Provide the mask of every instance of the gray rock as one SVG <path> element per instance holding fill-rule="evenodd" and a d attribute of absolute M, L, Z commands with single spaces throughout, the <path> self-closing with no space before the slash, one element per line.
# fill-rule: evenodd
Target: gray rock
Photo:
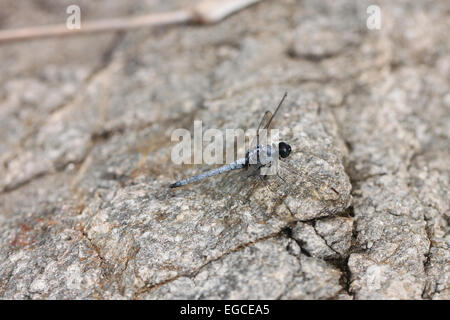
<path fill-rule="evenodd" d="M 314 228 L 318 234 L 322 237 L 331 248 L 341 256 L 346 256 L 351 247 L 352 241 L 353 221 L 351 218 L 339 217 L 334 218 L 317 220 L 315 224 Z"/>
<path fill-rule="evenodd" d="M 340 273 L 331 267 L 319 261 L 301 255 L 297 257 L 290 254 L 285 249 L 289 242 L 285 239 L 268 239 L 248 246 L 225 256 L 208 264 L 189 276 L 182 276 L 172 281 L 167 285 L 159 287 L 142 297 L 148 298 L 181 299 L 253 299 L 302 298 L 315 299 L 328 298 L 340 290 L 339 279 Z M 325 274 L 324 278 L 315 277 L 318 268 Z"/>
<path fill-rule="evenodd" d="M 336 257 L 339 255 L 327 243 L 324 238 L 319 235 L 315 230 L 314 226 L 304 223 L 298 222 L 292 230 L 292 237 L 300 244 L 301 248 L 310 254 L 311 256 L 323 259 Z"/>

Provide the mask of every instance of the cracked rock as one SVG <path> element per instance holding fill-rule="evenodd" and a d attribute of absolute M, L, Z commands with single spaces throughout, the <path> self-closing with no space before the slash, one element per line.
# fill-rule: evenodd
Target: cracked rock
<path fill-rule="evenodd" d="M 288 244 L 289 240 L 277 238 L 258 242 L 236 252 L 231 253 L 217 261 L 213 261 L 190 276 L 183 276 L 151 291 L 145 298 L 160 299 L 200 299 L 204 298 L 221 299 L 320 299 L 329 298 L 342 289 L 339 283 L 339 271 L 318 260 L 301 255 L 298 257 L 290 255 L 285 248 Z M 315 276 L 318 270 L 322 271 L 320 277 Z"/>
<path fill-rule="evenodd" d="M 350 218 L 338 217 L 333 218 L 317 220 L 314 226 L 315 230 L 335 252 L 339 253 L 339 255 L 344 256 L 348 253 L 351 245 L 352 238 L 353 220 Z"/>
<path fill-rule="evenodd" d="M 337 253 L 326 243 L 325 239 L 316 232 L 314 227 L 306 223 L 298 222 L 292 230 L 292 237 L 298 242 L 302 249 L 312 256 L 323 259 L 327 258 L 336 257 Z"/>

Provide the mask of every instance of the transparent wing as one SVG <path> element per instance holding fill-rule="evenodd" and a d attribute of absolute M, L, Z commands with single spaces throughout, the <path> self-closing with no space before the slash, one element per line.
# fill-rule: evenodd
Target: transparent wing
<path fill-rule="evenodd" d="M 263 129 L 267 129 L 271 122 L 273 117 L 272 113 L 270 111 L 266 111 L 258 127 L 257 132 L 258 133 Z"/>
<path fill-rule="evenodd" d="M 253 148 L 260 144 L 260 137 L 262 130 L 266 130 L 270 124 L 271 121 L 273 117 L 272 113 L 270 111 L 266 111 L 260 123 L 256 132 L 256 135 L 255 140 L 250 143 L 250 148 Z"/>
<path fill-rule="evenodd" d="M 287 95 L 287 93 L 285 92 L 276 109 L 273 115 L 271 111 L 267 111 L 265 112 L 263 117 L 259 124 L 256 134 L 256 143 L 255 145 L 253 140 L 250 146 L 254 146 L 259 145 L 260 137 L 261 130 L 268 130 L 273 119 L 277 113 L 284 101 Z"/>
<path fill-rule="evenodd" d="M 301 210 L 321 210 L 326 207 L 329 201 L 333 202 L 339 199 L 340 195 L 331 184 L 336 180 L 330 177 L 332 173 L 324 170 L 324 160 L 314 156 L 302 155 L 301 159 L 285 161 L 280 160 L 277 165 L 277 174 L 264 176 L 260 174 L 260 170 L 255 170 L 251 167 L 247 170 L 243 169 L 218 178 L 214 183 L 218 184 L 209 190 L 215 190 L 217 201 L 223 203 L 223 207 L 216 205 L 217 215 L 224 218 L 230 225 L 237 224 L 247 221 L 249 225 L 257 226 L 261 225 L 275 225 L 280 221 L 292 221 Z"/>
<path fill-rule="evenodd" d="M 273 116 L 269 111 L 270 115 L 270 117 L 267 123 L 265 123 L 263 128 L 266 129 L 268 129 L 270 125 L 272 120 L 275 116 L 283 103 L 287 95 L 287 93 L 285 92 L 275 111 L 273 114 Z M 266 115 L 268 112 L 265 113 L 263 120 L 265 119 Z"/>

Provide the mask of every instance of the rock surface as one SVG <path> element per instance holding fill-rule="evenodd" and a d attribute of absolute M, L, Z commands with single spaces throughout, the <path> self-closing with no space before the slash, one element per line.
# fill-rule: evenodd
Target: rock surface
<path fill-rule="evenodd" d="M 449 3 L 443 0 L 430 5 L 419 0 L 404 4 L 381 1 L 382 23 L 380 31 L 366 28 L 368 2 L 344 1 L 263 1 L 215 25 L 160 28 L 69 39 L 52 39 L 1 46 L 0 56 L 0 297 L 4 299 L 82 298 L 113 299 L 449 299 L 450 254 L 449 250 L 450 174 L 450 78 Z M 168 185 L 177 179 L 201 172 L 206 166 L 175 166 L 171 161 L 171 134 L 175 128 L 193 129 L 194 120 L 203 120 L 203 128 L 256 128 L 264 110 L 274 108 L 285 90 L 289 96 L 273 125 L 294 148 L 289 164 L 298 169 L 284 185 L 273 177 L 263 183 L 257 178 L 234 173 L 181 189 L 169 190 Z M 190 1 L 161 1 L 141 2 L 71 1 L 24 1 L 16 5 L 1 4 L 0 26 L 7 29 L 25 24 L 58 23 L 67 5 L 77 2 L 90 19 L 154 11 L 165 11 L 186 6 Z"/>

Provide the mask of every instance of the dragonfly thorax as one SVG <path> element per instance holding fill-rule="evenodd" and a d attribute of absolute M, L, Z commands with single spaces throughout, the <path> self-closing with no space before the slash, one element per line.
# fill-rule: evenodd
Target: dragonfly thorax
<path fill-rule="evenodd" d="M 251 165 L 266 165 L 272 162 L 273 161 L 273 157 L 271 156 L 276 156 L 276 149 L 269 145 L 258 145 L 257 147 L 253 149 L 248 151 L 245 158 L 246 166 Z"/>

